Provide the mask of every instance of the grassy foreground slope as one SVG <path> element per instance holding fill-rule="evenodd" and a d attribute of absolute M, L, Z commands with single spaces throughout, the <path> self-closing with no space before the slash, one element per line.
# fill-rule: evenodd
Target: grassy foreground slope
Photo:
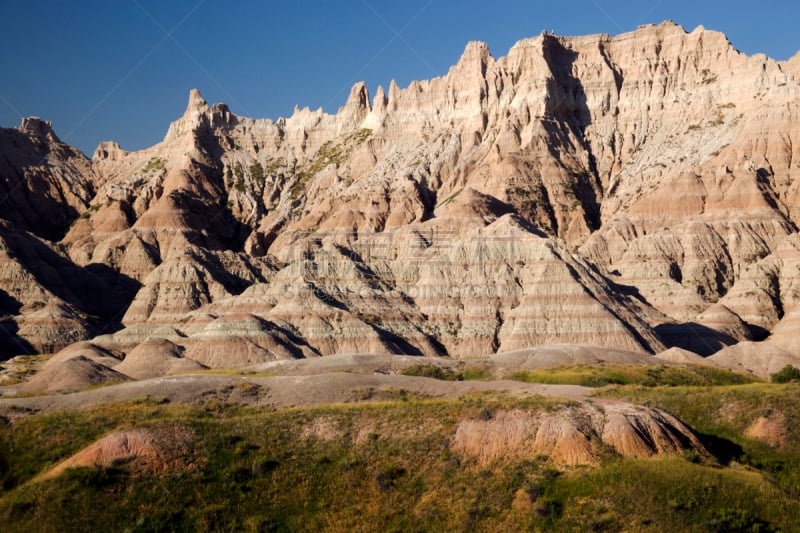
<path fill-rule="evenodd" d="M 741 386 L 707 387 L 665 387 L 649 388 L 638 386 L 613 387 L 600 390 L 599 395 L 610 398 L 622 399 L 648 406 L 656 406 L 677 416 L 696 430 L 723 461 L 758 469 L 790 495 L 800 497 L 800 383 L 778 384 L 755 383 Z M 800 519 L 796 527 L 800 531 Z"/>
<path fill-rule="evenodd" d="M 487 464 L 455 452 L 450 437 L 462 419 L 489 420 L 502 410 L 553 411 L 571 402 L 541 398 L 525 399 L 486 394 L 446 400 L 414 399 L 402 394 L 386 401 L 271 411 L 209 401 L 181 406 L 150 398 L 69 413 L 27 414 L 0 422 L 0 522 L 4 531 L 533 531 L 794 531 L 800 521 L 797 418 L 800 412 L 797 385 L 757 384 L 715 387 L 612 387 L 599 389 L 601 394 L 662 407 L 695 426 L 719 461 L 691 453 L 651 459 L 623 459 L 610 450 L 603 451 L 598 467 L 557 468 L 544 456 L 508 456 Z M 162 436 L 176 454 L 159 464 L 120 460 L 108 467 L 77 467 L 50 478 L 43 476 L 53 466 L 108 433 L 123 428 L 143 428 Z M 782 418 L 780 442 L 768 442 L 751 427 L 778 412 Z"/>

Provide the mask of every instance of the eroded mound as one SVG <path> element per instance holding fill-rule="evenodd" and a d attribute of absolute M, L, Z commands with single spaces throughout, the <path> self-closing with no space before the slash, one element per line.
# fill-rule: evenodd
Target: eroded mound
<path fill-rule="evenodd" d="M 160 376 L 194 371 L 206 368 L 205 366 L 191 359 L 184 357 L 184 349 L 166 339 L 148 339 L 131 351 L 115 369 L 135 379 L 147 379 Z"/>
<path fill-rule="evenodd" d="M 737 371 L 750 373 L 763 378 L 769 378 L 770 375 L 779 372 L 785 365 L 800 366 L 800 354 L 788 350 L 769 342 L 756 343 L 752 342 L 744 342 L 728 347 L 707 358 L 711 362 L 722 367 Z"/>
<path fill-rule="evenodd" d="M 159 474 L 190 468 L 192 464 L 191 453 L 192 431 L 186 427 L 170 425 L 169 427 L 141 429 L 132 429 L 113 432 L 90 445 L 46 472 L 39 479 L 49 479 L 57 476 L 69 468 L 98 466 L 106 468 L 127 464 L 136 469 Z"/>
<path fill-rule="evenodd" d="M 712 361 L 693 352 L 679 347 L 674 347 L 654 355 L 658 359 L 669 363 L 703 365 L 716 366 Z"/>
<path fill-rule="evenodd" d="M 79 355 L 66 360 L 46 367 L 28 381 L 20 385 L 19 389 L 26 392 L 45 392 L 72 391 L 92 386 L 127 381 L 129 377 L 119 372 L 82 355 Z"/>
<path fill-rule="evenodd" d="M 617 364 L 654 365 L 660 363 L 650 356 L 628 351 L 592 345 L 564 344 L 562 345 L 545 345 L 498 353 L 489 356 L 488 359 L 497 371 L 502 374 L 504 370 L 510 372 L 522 370 L 530 370 L 554 367 L 573 364 L 592 365 L 604 363 Z"/>
<path fill-rule="evenodd" d="M 43 364 L 45 368 L 67 361 L 76 357 L 81 356 L 108 367 L 112 367 L 120 362 L 121 356 L 111 351 L 89 342 L 79 342 L 68 346 L 54 355 Z"/>
<path fill-rule="evenodd" d="M 562 466 L 599 465 L 604 444 L 623 457 L 641 458 L 690 450 L 705 456 L 709 454 L 690 428 L 674 417 L 662 411 L 623 403 L 594 404 L 583 403 L 554 410 L 535 412 L 517 410 L 496 412 L 483 418 L 461 421 L 451 441 L 452 450 L 465 457 L 473 458 L 483 465 L 507 459 L 534 458 L 538 456 L 548 457 L 554 464 Z"/>

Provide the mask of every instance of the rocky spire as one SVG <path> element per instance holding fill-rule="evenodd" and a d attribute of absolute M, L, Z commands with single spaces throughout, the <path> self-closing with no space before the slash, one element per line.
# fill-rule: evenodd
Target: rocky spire
<path fill-rule="evenodd" d="M 198 112 L 202 113 L 208 110 L 208 105 L 202 96 L 199 90 L 194 88 L 190 91 L 188 104 L 184 116 L 189 114 Z"/>
<path fill-rule="evenodd" d="M 396 110 L 397 106 L 397 101 L 399 94 L 399 88 L 395 80 L 393 78 L 390 83 L 389 88 L 387 102 L 387 109 L 390 111 Z"/>
<path fill-rule="evenodd" d="M 339 109 L 338 117 L 346 124 L 357 124 L 361 122 L 370 111 L 369 94 L 366 84 L 362 81 L 357 83 L 352 87 L 348 98 L 344 106 Z"/>
<path fill-rule="evenodd" d="M 165 141 L 169 139 L 177 137 L 193 131 L 199 126 L 202 121 L 201 117 L 205 116 L 210 108 L 198 89 L 191 89 L 187 106 L 181 118 L 172 123 L 165 137 Z"/>
<path fill-rule="evenodd" d="M 376 92 L 373 103 L 373 111 L 377 114 L 382 114 L 386 112 L 387 104 L 387 99 L 383 87 L 379 85 Z"/>

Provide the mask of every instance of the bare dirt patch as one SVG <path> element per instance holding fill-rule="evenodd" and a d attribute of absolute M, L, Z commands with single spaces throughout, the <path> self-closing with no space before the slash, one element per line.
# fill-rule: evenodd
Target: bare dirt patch
<path fill-rule="evenodd" d="M 775 448 L 779 448 L 785 445 L 787 434 L 787 430 L 784 415 L 779 412 L 773 412 L 766 416 L 759 417 L 749 426 L 745 429 L 744 434 L 747 437 L 763 441 Z"/>

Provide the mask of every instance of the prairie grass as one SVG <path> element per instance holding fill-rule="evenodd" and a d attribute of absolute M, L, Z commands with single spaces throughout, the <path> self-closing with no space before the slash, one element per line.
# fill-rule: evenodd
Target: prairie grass
<path fill-rule="evenodd" d="M 600 364 L 598 365 L 567 365 L 551 368 L 515 372 L 511 377 L 516 380 L 532 383 L 581 385 L 591 387 L 603 387 L 609 385 L 641 385 L 646 387 L 665 386 L 713 386 L 746 384 L 758 381 L 754 377 L 708 366 L 696 365 L 655 365 L 651 366 L 635 365 Z"/>
<path fill-rule="evenodd" d="M 772 472 L 754 463 L 774 457 L 768 451 L 752 446 L 752 464 L 700 465 L 687 456 L 640 460 L 607 457 L 599 468 L 553 469 L 546 457 L 506 458 L 486 466 L 452 452 L 449 441 L 460 420 L 492 417 L 498 409 L 553 410 L 572 402 L 550 398 L 474 394 L 456 399 L 388 399 L 378 402 L 268 411 L 221 405 L 219 410 L 171 404 L 157 398 L 107 405 L 86 411 L 28 415 L 0 425 L 0 520 L 4 531 L 317 531 L 518 531 L 533 530 L 576 531 L 604 530 L 659 531 L 768 531 L 772 528 L 790 531 L 800 520 L 800 501 L 786 483 L 775 484 Z M 116 429 L 173 423 L 190 427 L 195 437 L 191 445 L 197 459 L 193 468 L 156 475 L 124 465 L 72 469 L 55 478 L 40 482 L 36 476 L 100 437 Z M 635 399 L 681 412 L 698 424 L 714 411 L 714 390 L 724 401 L 737 400 L 749 410 L 725 427 L 706 419 L 703 431 L 719 430 L 718 439 L 739 438 L 737 431 L 765 405 L 783 409 L 786 417 L 797 415 L 797 387 L 759 384 L 733 387 L 619 387 L 603 390 L 604 395 Z"/>
<path fill-rule="evenodd" d="M 695 429 L 712 449 L 724 460 L 759 469 L 787 491 L 796 496 L 800 495 L 800 383 L 781 384 L 754 383 L 747 385 L 703 388 L 695 387 L 666 387 L 648 388 L 637 386 L 620 387 L 600 390 L 596 395 L 624 400 L 663 409 L 675 415 Z M 781 442 L 769 442 L 763 439 L 748 437 L 748 429 L 753 427 L 760 419 L 773 419 L 782 427 Z"/>

